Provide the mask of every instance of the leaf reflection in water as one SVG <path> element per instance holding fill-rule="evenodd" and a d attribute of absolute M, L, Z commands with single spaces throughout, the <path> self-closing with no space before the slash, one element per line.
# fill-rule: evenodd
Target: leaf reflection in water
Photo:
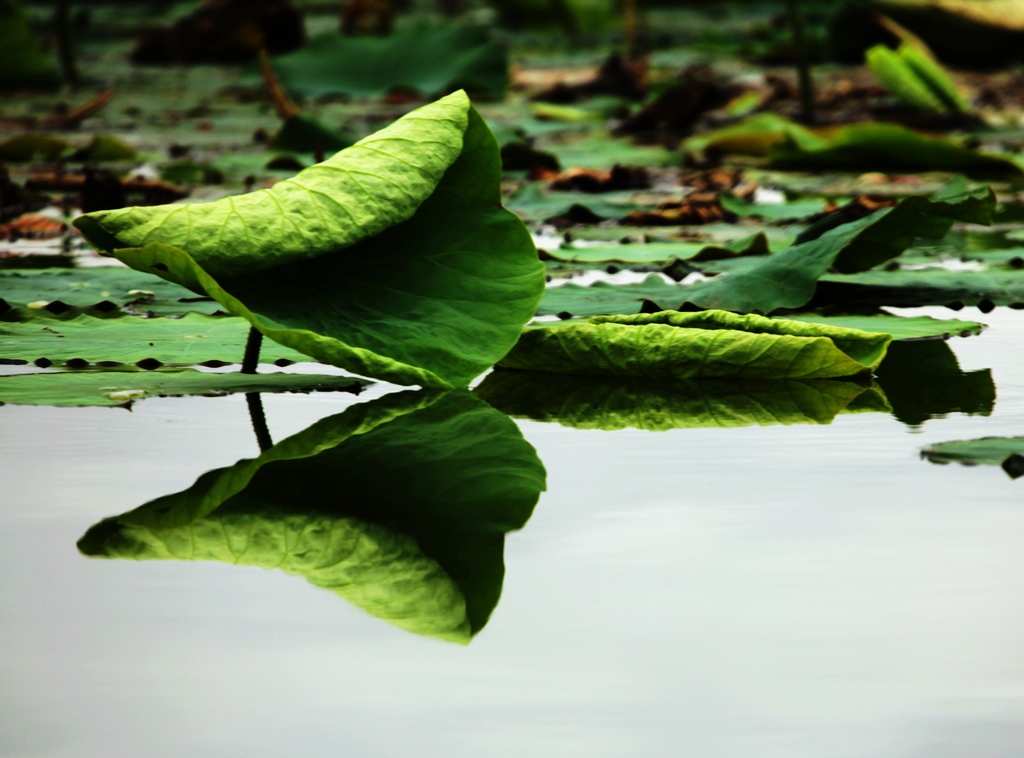
<path fill-rule="evenodd" d="M 545 485 L 545 471 L 537 455 L 510 419 L 464 391 L 424 391 L 394 393 L 323 420 L 272 447 L 259 457 L 202 475 L 190 489 L 154 500 L 134 510 L 96 523 L 80 540 L 77 547 L 87 556 L 107 558 L 209 560 L 279 569 L 332 591 L 374 616 L 413 633 L 465 644 L 484 627 L 500 596 L 504 573 L 504 533 L 524 527 Z"/>

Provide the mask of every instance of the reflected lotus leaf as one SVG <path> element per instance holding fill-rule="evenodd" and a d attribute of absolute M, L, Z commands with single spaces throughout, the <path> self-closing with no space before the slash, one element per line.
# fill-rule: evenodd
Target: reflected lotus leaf
<path fill-rule="evenodd" d="M 979 465 L 1000 466 L 1011 478 L 1016 479 L 1024 475 L 1024 437 L 987 437 L 978 439 L 949 441 L 935 444 L 922 451 L 922 456 L 933 463 L 945 464 L 956 462 L 966 465 Z"/>
<path fill-rule="evenodd" d="M 499 409 L 513 416 L 553 422 L 574 428 L 612 430 L 631 428 L 655 431 L 683 428 L 701 428 L 812 424 L 829 424 L 839 413 L 890 412 L 885 396 L 875 387 L 841 380 L 763 380 L 739 379 L 658 381 L 632 379 L 584 378 L 525 372 L 492 372 L 475 390 L 477 395 Z"/>
<path fill-rule="evenodd" d="M 376 617 L 418 634 L 466 644 L 484 626 L 499 598 L 504 574 L 503 555 L 504 533 L 524 526 L 544 486 L 544 467 L 511 420 L 466 392 L 435 393 L 423 391 L 398 393 L 347 409 L 276 445 L 258 458 L 204 474 L 192 487 L 94 525 L 78 543 L 84 554 L 108 558 L 207 560 L 280 569 L 332 591 Z"/>
<path fill-rule="evenodd" d="M 877 371 L 877 378 L 892 406 L 894 416 L 905 424 L 917 426 L 930 419 L 954 412 L 989 416 L 994 408 L 996 391 L 989 369 L 965 372 L 961 369 L 954 353 L 944 340 L 893 342 L 887 356 Z"/>

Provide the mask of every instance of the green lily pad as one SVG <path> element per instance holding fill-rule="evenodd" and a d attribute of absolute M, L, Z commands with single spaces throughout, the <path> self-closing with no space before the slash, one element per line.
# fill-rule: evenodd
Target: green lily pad
<path fill-rule="evenodd" d="M 483 628 L 499 599 L 504 575 L 503 554 L 504 533 L 524 527 L 545 485 L 544 467 L 512 421 L 467 392 L 399 392 L 320 421 L 253 459 L 203 474 L 192 487 L 94 525 L 78 543 L 86 556 L 143 560 L 209 560 L 281 570 L 329 590 L 372 615 L 416 634 L 464 644 Z"/>
<path fill-rule="evenodd" d="M 868 375 L 881 363 L 892 336 L 845 328 L 754 316 L 740 316 L 722 311 L 683 313 L 670 311 L 662 313 L 595 317 L 586 321 L 526 329 L 516 346 L 498 363 L 496 368 L 564 374 L 672 379 L 727 378 L 813 379 Z"/>
<path fill-rule="evenodd" d="M 684 428 L 722 428 L 801 424 L 829 424 L 840 413 L 886 412 L 890 410 L 883 394 L 874 388 L 848 381 L 822 380 L 736 379 L 658 381 L 650 380 L 570 377 L 539 373 L 498 371 L 489 374 L 475 390 L 476 394 L 498 409 L 512 416 L 585 429 L 617 430 L 627 428 L 657 431 Z"/>
<path fill-rule="evenodd" d="M 0 161 L 15 163 L 26 163 L 38 160 L 50 162 L 58 159 L 64 152 L 70 148 L 70 144 L 62 138 L 53 135 L 38 133 L 29 133 L 19 135 L 0 141 Z"/>
<path fill-rule="evenodd" d="M 442 25 L 412 25 L 400 28 L 388 36 L 345 36 L 333 32 L 312 38 L 300 51 L 273 58 L 273 68 L 287 91 L 303 97 L 337 94 L 366 97 L 383 95 L 395 90 L 410 90 L 429 96 L 434 96 L 462 88 L 479 98 L 500 99 L 504 97 L 508 84 L 508 58 L 504 47 L 494 39 L 493 31 L 485 26 L 450 23 Z"/>
<path fill-rule="evenodd" d="M 927 316 L 902 317 L 883 313 L 862 315 L 824 315 L 813 313 L 786 314 L 785 319 L 879 333 L 889 334 L 894 340 L 943 339 L 953 336 L 967 336 L 980 334 L 986 325 L 977 322 L 954 319 L 937 319 Z"/>
<path fill-rule="evenodd" d="M 749 237 L 721 244 L 712 244 L 696 242 L 655 242 L 643 244 L 634 244 L 570 246 L 563 246 L 545 250 L 550 258 L 570 263 L 597 264 L 616 262 L 631 264 L 653 264 L 666 265 L 678 260 L 689 260 L 698 261 L 752 255 L 766 255 L 769 251 L 768 239 L 762 232 Z"/>
<path fill-rule="evenodd" d="M 0 362 L 66 365 L 81 367 L 90 364 L 183 365 L 209 363 L 241 363 L 250 327 L 242 318 L 191 314 L 175 319 L 162 318 L 144 319 L 134 317 L 100 318 L 85 313 L 68 320 L 40 317 L 18 322 L 0 322 Z M 264 342 L 259 359 L 264 363 L 310 361 L 309 356 L 272 342 Z"/>
<path fill-rule="evenodd" d="M 134 208 L 86 214 L 74 222 L 90 241 L 138 270 L 150 272 L 216 299 L 227 311 L 245 318 L 265 336 L 323 362 L 394 383 L 446 387 L 465 385 L 509 350 L 543 292 L 544 270 L 523 223 L 500 206 L 500 159 L 495 139 L 461 91 L 409 114 L 386 129 L 268 189 L 209 203 Z"/>
<path fill-rule="evenodd" d="M 209 298 L 197 298 L 195 293 L 177 284 L 122 266 L 77 269 L 53 268 L 33 270 L 0 270 L 0 312 L 4 303 L 11 308 L 25 309 L 31 304 L 37 309 L 48 305 L 59 314 L 68 308 L 107 311 L 120 307 L 132 311 L 163 316 L 178 315 L 192 311 L 211 313 L 222 310 L 222 305 Z"/>
<path fill-rule="evenodd" d="M 978 439 L 950 441 L 935 444 L 922 451 L 922 456 L 933 463 L 946 464 L 953 462 L 969 465 L 1001 466 L 1011 478 L 1016 479 L 1024 474 L 1024 437 L 987 437 Z"/>
<path fill-rule="evenodd" d="M 824 212 L 827 206 L 827 201 L 821 198 L 804 198 L 789 202 L 773 204 L 756 204 L 728 194 L 722 194 L 719 199 L 721 206 L 726 210 L 740 217 L 760 218 L 769 222 L 778 223 L 805 219 Z"/>
<path fill-rule="evenodd" d="M 359 392 L 367 382 L 349 377 L 278 373 L 251 374 L 203 372 L 189 369 L 144 372 L 134 371 L 84 371 L 17 374 L 0 377 L 0 404 L 46 405 L 59 407 L 102 406 L 128 407 L 137 401 L 150 397 L 217 396 L 243 392 Z"/>

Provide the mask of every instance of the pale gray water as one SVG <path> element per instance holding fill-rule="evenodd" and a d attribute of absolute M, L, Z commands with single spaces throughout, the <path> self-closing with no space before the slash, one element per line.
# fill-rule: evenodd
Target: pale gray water
<path fill-rule="evenodd" d="M 302 754 L 362 756 L 778 756 L 788 758 L 1022 756 L 1024 740 L 1024 485 L 992 467 L 937 466 L 918 459 L 919 449 L 934 441 L 1024 433 L 1024 315 L 1002 308 L 989 315 L 963 314 L 995 325 L 980 337 L 951 342 L 964 369 L 992 368 L 998 393 L 994 415 L 932 419 L 916 432 L 882 413 L 841 416 L 830 426 L 599 432 L 524 421 L 519 425 L 548 468 L 548 487 L 526 528 L 506 540 L 504 594 L 487 627 L 465 648 L 415 636 L 370 617 L 329 593 L 281 573 L 212 563 L 103 561 L 81 557 L 74 543 L 95 521 L 188 486 L 203 472 L 257 454 L 243 398 L 145 400 L 132 410 L 0 407 L 0 754 L 7 756 L 286 756 Z M 363 395 L 264 396 L 275 441 L 385 389 L 377 386 Z"/>

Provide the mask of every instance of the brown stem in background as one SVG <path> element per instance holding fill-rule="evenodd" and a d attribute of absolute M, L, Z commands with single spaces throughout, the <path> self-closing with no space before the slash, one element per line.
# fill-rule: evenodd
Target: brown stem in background
<path fill-rule="evenodd" d="M 787 0 L 787 10 L 798 58 L 799 93 L 801 104 L 802 118 L 805 123 L 811 124 L 815 122 L 814 92 L 809 59 L 809 53 L 803 14 L 800 0 Z"/>

